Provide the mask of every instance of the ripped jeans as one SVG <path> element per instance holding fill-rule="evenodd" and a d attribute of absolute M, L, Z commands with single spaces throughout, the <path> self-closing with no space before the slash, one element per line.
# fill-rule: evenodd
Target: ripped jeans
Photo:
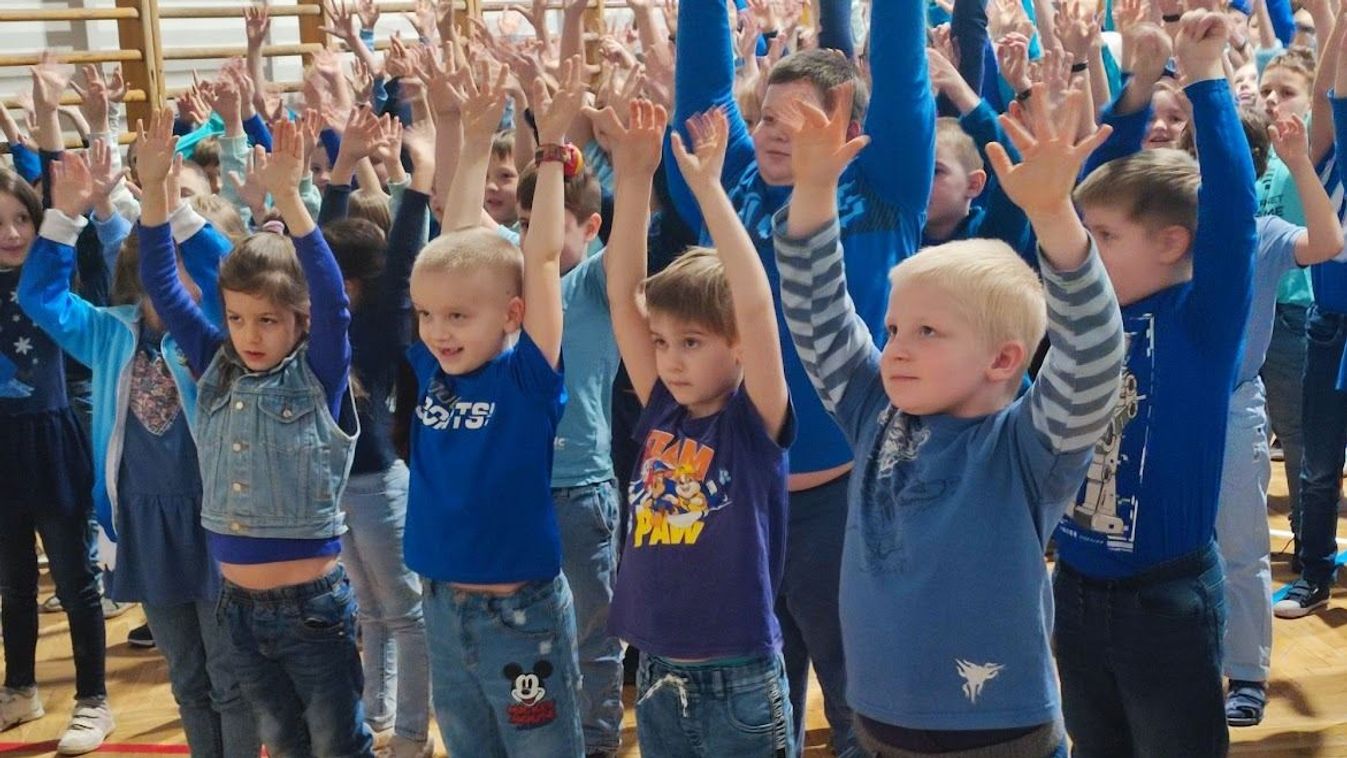
<path fill-rule="evenodd" d="M 640 751 L 643 758 L 687 757 L 784 758 L 794 755 L 795 740 L 788 687 L 781 655 L 699 663 L 677 663 L 641 652 L 638 671 L 636 713 Z"/>

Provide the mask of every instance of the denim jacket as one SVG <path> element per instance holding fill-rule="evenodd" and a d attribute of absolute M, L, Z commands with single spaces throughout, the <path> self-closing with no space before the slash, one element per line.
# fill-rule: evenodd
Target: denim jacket
<path fill-rule="evenodd" d="M 202 526 L 213 533 L 235 536 L 292 539 L 320 539 L 338 536 L 346 530 L 339 503 L 353 459 L 358 421 L 349 433 L 334 419 L 326 401 L 323 386 L 305 358 L 309 346 L 304 342 L 275 368 L 262 374 L 247 371 L 228 342 L 224 343 L 199 381 L 194 430 L 202 469 L 203 491 Z M 347 418 L 356 419 L 349 391 L 344 402 L 352 404 Z"/>

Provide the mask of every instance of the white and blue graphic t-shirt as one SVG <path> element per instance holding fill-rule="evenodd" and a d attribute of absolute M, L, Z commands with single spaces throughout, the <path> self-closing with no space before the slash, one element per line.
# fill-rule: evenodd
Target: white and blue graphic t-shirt
<path fill-rule="evenodd" d="M 562 372 L 552 368 L 527 333 L 522 333 L 517 344 L 470 374 L 445 375 L 432 353 L 420 341 L 408 349 L 408 358 L 417 376 L 419 404 L 412 419 L 410 488 L 404 543 L 406 565 L 421 575 L 440 581 L 483 584 L 552 579 L 560 572 L 560 541 L 550 487 L 554 435 L 566 401 Z"/>

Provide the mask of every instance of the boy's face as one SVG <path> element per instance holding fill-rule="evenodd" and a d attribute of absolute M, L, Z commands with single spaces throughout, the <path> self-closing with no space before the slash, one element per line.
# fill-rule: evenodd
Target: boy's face
<path fill-rule="evenodd" d="M 591 214 L 587 221 L 582 222 L 567 208 L 563 214 L 564 234 L 560 263 L 561 273 L 564 275 L 585 259 L 590 244 L 597 235 L 602 221 L 599 213 Z M 521 247 L 527 238 L 532 210 L 520 205 L 518 215 Z"/>
<path fill-rule="evenodd" d="M 739 358 L 739 350 L 723 336 L 714 333 L 699 324 L 682 320 L 654 309 L 649 315 L 649 326 L 654 347 L 657 373 L 677 402 L 688 408 L 694 417 L 709 415 L 722 409 L 730 395 L 743 379 Z"/>
<path fill-rule="evenodd" d="M 969 171 L 960 163 L 953 149 L 937 140 L 934 173 L 931 195 L 928 207 L 928 227 L 944 235 L 946 228 L 950 231 L 969 214 L 971 201 L 981 193 L 986 183 L 986 173 L 982 170 Z"/>
<path fill-rule="evenodd" d="M 1004 378 L 993 371 L 999 350 L 991 346 L 968 317 L 951 303 L 950 293 L 925 283 L 899 281 L 891 291 L 886 319 L 887 341 L 881 355 L 882 381 L 886 394 L 894 406 L 914 415 L 948 414 L 958 417 L 976 417 L 996 411 L 1008 400 Z"/>
<path fill-rule="evenodd" d="M 321 192 L 325 192 L 327 186 L 330 178 L 330 167 L 327 156 L 326 151 L 320 147 L 312 151 L 312 156 L 310 160 L 310 168 L 313 185 Z"/>
<path fill-rule="evenodd" d="M 490 161 L 487 178 L 484 206 L 491 218 L 499 224 L 507 226 L 513 225 L 518 218 L 517 199 L 518 176 L 512 156 L 498 156 L 493 154 Z"/>
<path fill-rule="evenodd" d="M 1176 283 L 1176 264 L 1187 261 L 1186 252 L 1192 238 L 1180 226 L 1156 230 L 1117 207 L 1087 206 L 1082 209 L 1083 223 L 1092 235 L 1120 303 L 1126 306 Z"/>
<path fill-rule="evenodd" d="M 1173 148 L 1178 147 L 1178 141 L 1189 121 L 1189 116 L 1183 102 L 1171 91 L 1164 89 L 1156 89 L 1152 99 L 1153 117 L 1149 125 L 1144 144 L 1144 149 Z"/>
<path fill-rule="evenodd" d="M 1258 71 L 1255 64 L 1251 63 L 1240 68 L 1236 73 L 1234 79 L 1234 85 L 1239 104 L 1244 107 L 1260 109 L 1264 108 L 1258 80 Z"/>
<path fill-rule="evenodd" d="M 512 293 L 507 277 L 501 272 L 483 267 L 468 271 L 422 270 L 414 272 L 410 282 L 411 296 L 417 317 L 419 337 L 435 357 L 445 374 L 462 375 L 477 369 L 499 355 L 506 347 L 509 335 L 519 330 L 522 324 L 524 306 L 522 298 Z"/>
<path fill-rule="evenodd" d="M 304 325 L 299 314 L 263 296 L 223 289 L 222 293 L 228 330 L 233 347 L 248 369 L 255 372 L 267 371 L 278 365 L 295 349 L 303 335 Z"/>
<path fill-rule="evenodd" d="M 769 85 L 763 98 L 761 119 L 752 134 L 756 157 L 760 175 L 769 186 L 789 186 L 794 184 L 790 133 L 781 122 L 782 113 L 787 111 L 793 102 L 808 103 L 826 112 L 823 101 L 816 87 L 808 81 L 794 81 Z"/>
<path fill-rule="evenodd" d="M 7 193 L 0 193 L 0 268 L 15 268 L 23 264 L 36 233 L 36 220 L 31 217 L 25 205 L 12 195 Z"/>
<path fill-rule="evenodd" d="M 1260 89 L 1265 105 L 1265 110 L 1269 118 L 1275 120 L 1295 117 L 1304 118 L 1309 111 L 1311 103 L 1310 94 L 1310 84 L 1301 74 L 1281 66 L 1275 66 L 1265 70 L 1261 83 Z"/>

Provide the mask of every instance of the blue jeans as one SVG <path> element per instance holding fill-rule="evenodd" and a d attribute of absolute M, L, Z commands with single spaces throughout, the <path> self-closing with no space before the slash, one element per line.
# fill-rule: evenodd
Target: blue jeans
<path fill-rule="evenodd" d="M 1224 643 L 1224 674 L 1231 679 L 1264 682 L 1268 680 L 1273 636 L 1272 621 L 1270 546 L 1266 504 L 1270 467 L 1264 397 L 1261 379 L 1256 378 L 1238 385 L 1231 397 L 1219 503 L 1216 519 L 1216 538 L 1225 566 L 1225 600 L 1228 612 Z"/>
<path fill-rule="evenodd" d="M 168 662 L 170 684 L 192 755 L 198 758 L 257 758 L 261 745 L 252 711 L 241 694 L 238 682 L 228 660 L 228 643 L 212 602 L 198 602 L 173 605 L 144 604 L 143 608 L 156 644 Z"/>
<path fill-rule="evenodd" d="M 1223 566 L 1214 544 L 1128 579 L 1109 581 L 1087 579 L 1059 561 L 1054 579 L 1055 619 L 1054 644 L 1062 690 L 1063 711 L 1075 758 L 1110 756 L 1217 758 L 1226 755 L 1229 740 L 1224 708 L 1221 647 L 1224 623 Z"/>
<path fill-rule="evenodd" d="M 618 749 L 623 709 L 621 694 L 623 671 L 621 642 L 606 631 L 617 566 L 618 495 L 614 481 L 608 481 L 571 488 L 556 488 L 552 490 L 562 542 L 563 570 L 574 599 L 577 647 L 582 678 L 579 705 L 586 752 L 615 755 Z"/>
<path fill-rule="evenodd" d="M 783 660 L 777 654 L 728 665 L 680 664 L 641 652 L 637 675 L 636 702 L 638 736 L 642 758 L 722 758 L 768 758 L 795 754 L 795 743 L 790 701 Z"/>
<path fill-rule="evenodd" d="M 259 735 L 273 758 L 373 756 L 371 732 L 365 727 L 361 702 L 362 670 L 355 642 L 356 602 L 340 566 L 326 576 L 312 582 L 268 590 L 249 590 L 225 581 L 218 610 L 230 638 L 229 660 L 257 721 Z"/>
<path fill-rule="evenodd" d="M 1267 414 L 1272 431 L 1280 441 L 1284 455 L 1284 467 L 1290 503 L 1292 532 L 1299 534 L 1300 496 L 1300 479 L 1304 450 L 1303 415 L 1307 307 L 1278 303 L 1270 345 L 1260 375 L 1265 385 Z"/>
<path fill-rule="evenodd" d="M 576 758 L 585 752 L 578 705 L 580 683 L 572 596 L 563 574 L 554 579 L 529 583 L 511 595 L 499 596 L 455 590 L 449 583 L 423 579 L 424 603 L 432 669 L 433 704 L 443 740 L 450 755 L 483 758 L 519 757 Z"/>
<path fill-rule="evenodd" d="M 1347 443 L 1347 393 L 1338 391 L 1336 385 L 1347 329 L 1347 316 L 1320 311 L 1312 306 L 1307 329 L 1307 352 L 1304 383 L 1304 458 L 1301 475 L 1300 555 L 1303 565 L 1303 577 L 1313 583 L 1321 585 L 1333 582 L 1336 574 L 1336 529 L 1344 460 L 1344 447 Z"/>
<path fill-rule="evenodd" d="M 349 531 L 342 536 L 342 559 L 358 601 L 358 620 L 363 639 L 364 705 L 366 721 L 378 732 L 393 726 L 397 736 L 416 742 L 427 741 L 430 703 L 429 658 L 423 614 L 420 577 L 404 566 L 403 539 L 406 515 L 409 475 L 407 467 L 399 459 L 385 472 L 351 476 L 341 502 Z"/>
<path fill-rule="evenodd" d="M 852 758 L 858 754 L 852 730 L 852 715 L 846 701 L 846 676 L 838 605 L 841 559 L 847 519 L 847 489 L 849 476 L 844 475 L 835 480 L 807 490 L 791 492 L 785 570 L 778 593 L 776 611 L 783 635 L 783 654 L 790 692 L 796 747 L 803 749 L 808 676 L 811 660 L 823 695 L 824 712 L 831 729 L 831 745 L 838 758 Z"/>

